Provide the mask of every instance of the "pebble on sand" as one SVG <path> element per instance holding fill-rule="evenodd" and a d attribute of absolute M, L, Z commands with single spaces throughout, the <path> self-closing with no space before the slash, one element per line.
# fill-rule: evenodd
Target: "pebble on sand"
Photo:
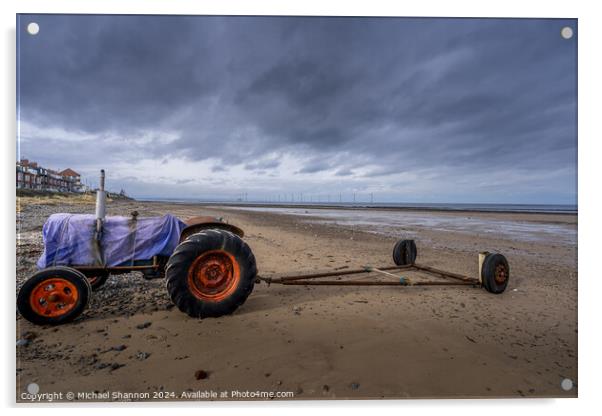
<path fill-rule="evenodd" d="M 110 371 L 116 370 L 120 368 L 125 366 L 125 364 L 113 363 L 110 366 Z"/>
<path fill-rule="evenodd" d="M 194 374 L 196 380 L 200 380 L 208 378 L 209 374 L 207 371 L 201 370 L 197 370 Z"/>
<path fill-rule="evenodd" d="M 30 341 L 26 339 L 20 339 L 16 341 L 16 346 L 19 347 L 25 346 L 29 345 Z"/>
<path fill-rule="evenodd" d="M 22 338 L 28 341 L 31 341 L 37 338 L 37 333 L 36 333 L 32 331 L 27 331 L 22 334 Z"/>

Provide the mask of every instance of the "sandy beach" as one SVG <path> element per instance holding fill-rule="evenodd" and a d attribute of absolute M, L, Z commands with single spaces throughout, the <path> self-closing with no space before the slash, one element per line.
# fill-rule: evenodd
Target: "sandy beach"
<path fill-rule="evenodd" d="M 249 299 L 232 316 L 200 320 L 190 318 L 171 305 L 163 280 L 145 280 L 137 273 L 111 277 L 102 289 L 94 293 L 87 311 L 75 322 L 58 327 L 38 327 L 17 316 L 17 402 L 30 383 L 38 384 L 41 392 L 83 392 L 99 400 L 131 399 L 158 400 L 204 399 L 204 392 L 217 392 L 215 399 L 256 400 L 249 392 L 284 392 L 283 399 L 362 399 L 501 397 L 577 397 L 577 215 L 561 214 L 499 213 L 355 210 L 347 212 L 301 208 L 259 209 L 115 200 L 108 205 L 108 215 L 127 215 L 137 209 L 143 217 L 171 213 L 183 218 L 201 215 L 221 216 L 245 230 L 245 239 L 255 253 L 260 275 L 338 270 L 366 265 L 392 265 L 391 250 L 401 236 L 416 239 L 419 263 L 476 277 L 478 251 L 502 252 L 510 262 L 511 278 L 507 291 L 499 296 L 474 287 L 312 287 L 257 284 Z M 18 214 L 17 289 L 35 270 L 35 264 L 42 251 L 41 227 L 47 216 L 56 212 L 94 212 L 93 204 L 61 203 L 23 203 Z M 560 386 L 565 377 L 573 381 L 575 387 L 566 392 Z M 114 397 L 114 392 L 137 393 L 138 397 Z"/>

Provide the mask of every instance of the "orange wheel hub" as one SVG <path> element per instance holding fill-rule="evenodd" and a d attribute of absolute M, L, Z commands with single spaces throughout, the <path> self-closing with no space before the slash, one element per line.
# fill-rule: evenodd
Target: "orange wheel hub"
<path fill-rule="evenodd" d="M 188 273 L 188 286 L 196 298 L 203 300 L 221 301 L 231 295 L 237 287 L 240 280 L 240 271 L 239 264 L 233 256 L 225 251 L 221 250 L 213 250 L 204 253 L 197 257 L 190 266 Z"/>
<path fill-rule="evenodd" d="M 506 267 L 502 264 L 498 264 L 496 267 L 494 277 L 495 281 L 499 284 L 503 284 L 506 281 L 507 277 L 507 272 Z"/>
<path fill-rule="evenodd" d="M 61 316 L 67 313 L 73 309 L 78 301 L 79 295 L 78 291 L 75 285 L 68 280 L 58 277 L 54 277 L 43 281 L 36 285 L 32 291 L 29 301 L 31 307 L 34 312 L 42 316 L 53 317 Z"/>

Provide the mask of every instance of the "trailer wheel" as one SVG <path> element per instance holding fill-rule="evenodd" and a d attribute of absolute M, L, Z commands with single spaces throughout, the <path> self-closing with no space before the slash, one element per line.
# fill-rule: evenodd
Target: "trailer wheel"
<path fill-rule="evenodd" d="M 490 253 L 484 259 L 481 272 L 481 276 L 484 288 L 491 293 L 498 294 L 502 293 L 506 289 L 510 275 L 510 269 L 507 260 L 503 255 L 499 254 Z"/>
<path fill-rule="evenodd" d="M 417 256 L 417 248 L 414 240 L 408 240 L 400 239 L 395 245 L 393 251 L 393 259 L 396 265 L 400 266 L 414 264 Z"/>
<path fill-rule="evenodd" d="M 209 317 L 217 317 L 231 313 L 239 307 L 247 298 L 253 289 L 257 272 L 256 263 L 254 256 L 249 246 L 238 236 L 228 231 L 222 230 L 205 230 L 190 236 L 177 247 L 167 264 L 166 271 L 167 290 L 171 299 L 178 308 L 192 317 L 202 318 Z"/>
<path fill-rule="evenodd" d="M 108 279 L 109 275 L 109 273 L 101 273 L 101 274 L 90 276 L 86 276 L 88 281 L 90 284 L 91 288 L 93 291 L 97 291 L 99 289 L 105 284 Z"/>
<path fill-rule="evenodd" d="M 85 309 L 90 298 L 91 286 L 87 278 L 80 271 L 67 267 L 57 266 L 39 271 L 26 281 L 19 291 L 17 298 L 17 307 L 22 316 L 29 321 L 38 325 L 57 325 L 69 322 L 78 317 Z"/>

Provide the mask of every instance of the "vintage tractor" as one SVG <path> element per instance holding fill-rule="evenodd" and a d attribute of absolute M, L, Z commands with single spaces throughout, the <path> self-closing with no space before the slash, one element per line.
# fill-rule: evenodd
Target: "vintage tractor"
<path fill-rule="evenodd" d="M 130 217 L 106 217 L 105 210 L 104 171 L 101 171 L 100 189 L 97 193 L 96 215 L 53 214 L 43 226 L 45 251 L 38 262 L 39 271 L 26 281 L 20 289 L 17 298 L 18 309 L 23 317 L 33 323 L 43 325 L 55 325 L 71 321 L 81 314 L 88 304 L 92 291 L 102 287 L 109 275 L 140 271 L 146 279 L 165 278 L 169 297 L 180 310 L 195 318 L 217 317 L 231 313 L 244 303 L 258 280 L 271 284 L 295 285 L 360 286 L 461 286 L 484 287 L 488 292 L 498 294 L 504 292 L 509 281 L 510 269 L 506 258 L 500 253 L 479 252 L 478 278 L 466 276 L 415 263 L 418 251 L 414 240 L 402 239 L 395 244 L 392 257 L 395 264 L 380 267 L 364 266 L 360 268 L 307 274 L 288 274 L 284 276 L 259 276 L 254 255 L 248 245 L 242 240 L 243 231 L 239 228 L 213 217 L 196 217 L 183 221 L 173 216 L 138 218 L 138 213 L 134 211 Z M 354 280 L 343 280 L 342 276 L 354 276 Z M 366 276 L 364 280 L 355 279 L 356 274 Z"/>
<path fill-rule="evenodd" d="M 257 270 L 254 256 L 248 245 L 242 240 L 243 230 L 218 218 L 208 217 L 195 217 L 182 221 L 171 215 L 160 217 L 138 218 L 138 212 L 133 212 L 131 217 L 106 217 L 106 193 L 104 189 L 104 171 L 101 171 L 100 189 L 97 193 L 96 215 L 53 214 L 46 222 L 43 229 L 45 250 L 38 263 L 40 270 L 27 280 L 20 289 L 17 298 L 17 307 L 23 317 L 34 324 L 61 324 L 71 321 L 81 314 L 88 304 L 92 291 L 100 288 L 110 275 L 140 271 L 146 279 L 165 277 L 170 298 L 179 309 L 194 317 L 214 317 L 230 313 L 243 303 L 252 291 L 256 278 Z"/>

